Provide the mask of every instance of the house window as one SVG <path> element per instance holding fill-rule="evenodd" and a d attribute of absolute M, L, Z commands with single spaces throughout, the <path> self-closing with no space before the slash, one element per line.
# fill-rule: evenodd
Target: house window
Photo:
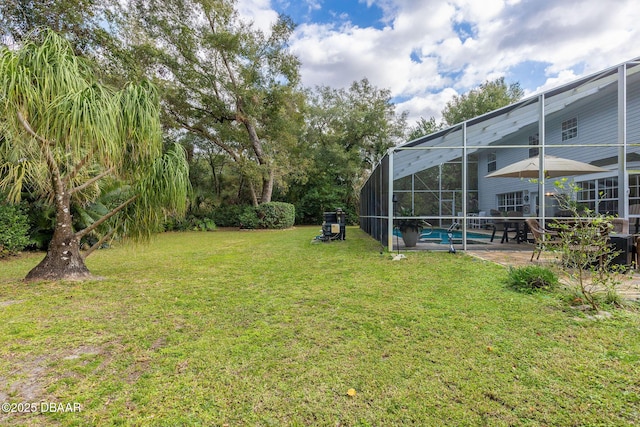
<path fill-rule="evenodd" d="M 577 199 L 579 203 L 600 214 L 618 214 L 618 182 L 617 177 L 610 177 L 596 180 L 585 181 L 577 183 L 580 188 L 577 193 Z"/>
<path fill-rule="evenodd" d="M 629 175 L 629 188 L 630 192 L 629 197 L 629 206 L 636 204 L 640 205 L 640 175 Z"/>
<path fill-rule="evenodd" d="M 539 147 L 537 147 L 539 144 L 539 134 L 537 133 L 534 135 L 529 136 L 529 145 L 532 146 L 536 146 L 532 148 L 529 148 L 529 157 L 539 156 Z"/>
<path fill-rule="evenodd" d="M 512 192 L 500 194 L 497 195 L 498 203 L 498 210 L 503 211 L 517 211 L 522 212 L 524 207 L 523 200 L 523 194 L 521 190 L 516 192 Z"/>
<path fill-rule="evenodd" d="M 562 122 L 562 142 L 577 137 L 577 130 L 578 132 L 577 123 L 577 118 L 573 118 Z"/>
<path fill-rule="evenodd" d="M 487 172 L 492 172 L 496 170 L 497 169 L 496 154 L 495 152 L 489 152 L 488 155 Z"/>

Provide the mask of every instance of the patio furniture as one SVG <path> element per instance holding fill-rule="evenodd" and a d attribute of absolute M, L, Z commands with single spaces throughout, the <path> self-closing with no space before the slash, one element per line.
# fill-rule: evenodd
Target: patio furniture
<path fill-rule="evenodd" d="M 615 255 L 610 261 L 610 265 L 618 265 L 629 269 L 635 261 L 633 260 L 634 250 L 634 239 L 633 235 L 626 233 L 617 233 L 609 235 L 609 240 L 611 248 L 615 253 Z"/>
<path fill-rule="evenodd" d="M 507 214 L 506 230 L 504 236 L 503 235 L 505 241 L 508 242 L 508 232 L 511 231 L 515 232 L 515 238 L 517 243 L 526 242 L 527 240 L 528 228 L 524 219 L 515 219 L 523 217 L 523 213 L 520 211 L 508 211 Z"/>
<path fill-rule="evenodd" d="M 477 213 L 476 217 L 475 217 L 471 220 L 471 224 L 472 228 L 476 228 L 478 229 L 483 227 L 483 226 L 486 222 L 486 220 L 481 218 L 486 216 L 486 212 L 485 211 L 481 211 Z"/>
<path fill-rule="evenodd" d="M 555 231 L 548 230 L 541 227 L 537 219 L 533 218 L 527 218 L 525 221 L 534 238 L 534 247 L 531 258 L 532 262 L 535 255 L 538 260 L 542 251 L 549 246 L 558 246 L 563 242 L 554 239 L 558 237 L 558 233 Z"/>
<path fill-rule="evenodd" d="M 629 204 L 629 215 L 640 215 L 640 203 Z M 640 228 L 640 219 L 639 217 L 635 217 L 635 229 L 634 233 L 638 235 Z"/>
<path fill-rule="evenodd" d="M 572 234 L 576 229 L 585 228 L 593 228 L 592 234 L 587 233 L 594 241 L 585 242 L 578 231 L 576 242 L 569 242 L 566 249 L 572 251 L 588 252 L 597 253 L 602 252 L 601 237 L 605 241 L 610 249 L 615 255 L 602 253 L 598 257 L 601 266 L 605 264 L 605 258 L 609 258 L 606 265 L 619 265 L 628 268 L 632 266 L 635 261 L 637 265 L 637 243 L 634 238 L 629 232 L 629 221 L 623 218 L 615 218 L 608 222 L 596 222 L 589 218 L 573 218 L 556 220 L 549 225 L 555 229 L 546 231 L 557 234 L 565 234 L 565 239 L 572 240 Z M 544 244 L 558 245 L 562 242 L 552 240 Z"/>
<path fill-rule="evenodd" d="M 612 261 L 612 264 L 619 264 L 628 267 L 634 266 L 638 268 L 638 252 L 637 248 L 638 240 L 638 235 L 630 234 L 630 227 L 629 220 L 622 218 L 614 218 L 612 221 L 613 229 L 609 237 L 613 250 L 618 253 Z"/>
<path fill-rule="evenodd" d="M 546 178 L 570 176 L 601 172 L 607 172 L 606 169 L 586 163 L 564 158 L 548 155 L 544 155 L 544 175 Z M 512 177 L 516 178 L 539 178 L 540 168 L 539 162 L 540 156 L 535 156 L 517 162 L 490 173 L 484 177 L 489 178 Z"/>
<path fill-rule="evenodd" d="M 468 216 L 469 218 L 468 222 L 468 226 L 471 228 L 476 228 L 476 224 L 478 220 L 477 219 L 478 214 L 476 213 L 469 213 Z"/>
<path fill-rule="evenodd" d="M 505 219 L 502 215 L 501 211 L 493 209 L 490 210 L 490 215 L 492 218 L 488 223 L 493 229 L 490 241 L 493 242 L 497 230 L 500 230 L 504 232 L 505 228 Z"/>
<path fill-rule="evenodd" d="M 614 218 L 612 221 L 613 228 L 612 233 L 616 233 L 627 234 L 629 233 L 629 221 L 623 218 Z"/>
<path fill-rule="evenodd" d="M 496 217 L 492 220 L 494 227 L 490 242 L 493 242 L 497 230 L 502 231 L 501 243 L 509 243 L 509 232 L 515 232 L 514 239 L 515 237 L 517 244 L 526 241 L 526 229 L 524 220 L 514 218 L 522 217 L 522 212 L 514 211 L 503 212 L 493 209 L 490 212 L 492 217 Z"/>
<path fill-rule="evenodd" d="M 471 212 L 467 212 L 467 227 L 470 228 L 481 228 L 480 226 L 481 220 L 477 218 L 480 215 L 477 213 Z M 458 222 L 462 224 L 463 212 L 458 211 L 457 214 Z M 481 214 L 484 215 L 483 211 Z"/>

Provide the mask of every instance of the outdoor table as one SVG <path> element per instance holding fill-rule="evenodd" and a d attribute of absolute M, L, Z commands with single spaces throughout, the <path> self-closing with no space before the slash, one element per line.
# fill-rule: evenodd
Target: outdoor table
<path fill-rule="evenodd" d="M 609 234 L 609 239 L 612 249 L 618 253 L 611 261 L 611 265 L 621 265 L 627 267 L 631 267 L 632 263 L 633 249 L 634 244 L 633 239 L 633 235 L 620 233 Z"/>
<path fill-rule="evenodd" d="M 508 232 L 511 231 L 515 231 L 515 239 L 518 244 L 527 241 L 528 227 L 525 220 L 510 220 L 505 223 L 504 231 L 501 243 L 507 242 L 509 241 Z"/>
<path fill-rule="evenodd" d="M 509 242 L 509 237 L 507 233 L 515 231 L 515 238 L 517 243 L 519 244 L 527 241 L 528 231 L 529 233 L 528 227 L 525 220 L 518 220 L 516 219 L 510 220 L 506 218 L 502 218 L 499 222 L 503 225 L 503 232 L 501 240 L 501 243 Z M 495 236 L 496 228 L 494 227 L 491 239 L 492 243 Z"/>

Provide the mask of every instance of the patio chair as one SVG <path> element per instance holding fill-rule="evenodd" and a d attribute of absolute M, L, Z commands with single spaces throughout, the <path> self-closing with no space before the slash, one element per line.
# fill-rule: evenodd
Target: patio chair
<path fill-rule="evenodd" d="M 527 218 L 525 221 L 534 238 L 534 247 L 531 258 L 532 262 L 535 255 L 538 260 L 542 250 L 549 246 L 559 246 L 563 242 L 554 239 L 558 237 L 558 232 L 548 230 L 541 227 L 537 219 L 533 218 Z"/>
<path fill-rule="evenodd" d="M 491 209 L 490 212 L 490 216 L 493 218 L 487 222 L 488 226 L 492 229 L 492 234 L 490 240 L 492 243 L 498 230 L 504 232 L 505 228 L 505 219 L 502 214 L 499 210 Z"/>
<path fill-rule="evenodd" d="M 629 234 L 629 221 L 623 218 L 614 218 L 612 221 L 613 230 L 611 230 L 615 233 Z"/>
<path fill-rule="evenodd" d="M 486 220 L 481 218 L 486 216 L 486 211 L 479 211 L 476 216 L 480 218 L 475 218 L 472 221 L 472 227 L 475 228 L 482 228 L 486 224 Z"/>

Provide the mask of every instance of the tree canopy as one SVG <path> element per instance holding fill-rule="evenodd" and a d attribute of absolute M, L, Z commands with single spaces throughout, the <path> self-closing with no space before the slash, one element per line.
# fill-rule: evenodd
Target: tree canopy
<path fill-rule="evenodd" d="M 372 169 L 386 153 L 387 149 L 404 141 L 406 121 L 406 114 L 396 114 L 389 90 L 376 88 L 366 78 L 359 81 L 353 82 L 348 89 L 336 89 L 325 86 L 318 87 L 307 94 L 308 106 L 306 113 L 307 120 L 304 135 L 305 151 L 308 161 L 305 165 L 305 173 L 299 176 L 291 185 L 290 192 L 284 197 L 296 205 L 298 217 L 302 222 L 320 222 L 323 210 L 334 210 L 339 207 L 351 214 L 351 220 L 355 220 L 360 187 Z"/>
<path fill-rule="evenodd" d="M 287 42 L 293 28 L 292 22 L 287 17 L 280 17 L 268 35 L 239 19 L 234 2 L 230 0 L 154 0 L 137 2 L 132 22 L 140 37 L 134 41 L 136 55 L 147 59 L 146 73 L 162 87 L 163 106 L 169 122 L 197 135 L 200 141 L 217 146 L 233 161 L 237 169 L 248 183 L 254 204 L 271 201 L 274 183 L 279 182 L 292 170 L 292 152 L 299 142 L 298 136 L 303 123 L 301 108 L 304 99 L 298 89 L 298 59 L 287 50 Z"/>
<path fill-rule="evenodd" d="M 409 138 L 412 140 L 473 118 L 516 102 L 523 98 L 524 92 L 518 83 L 507 85 L 503 76 L 493 81 L 487 81 L 475 88 L 464 94 L 454 96 L 446 105 L 442 112 L 442 119 L 438 124 L 433 116 L 428 120 L 422 117 L 415 126 L 409 130 Z"/>
<path fill-rule="evenodd" d="M 493 81 L 487 81 L 476 88 L 463 95 L 455 96 L 446 105 L 442 112 L 443 120 L 445 124 L 450 126 L 478 116 L 516 102 L 522 98 L 524 92 L 518 83 L 514 83 L 510 85 L 506 84 L 504 77 L 500 77 Z"/>

